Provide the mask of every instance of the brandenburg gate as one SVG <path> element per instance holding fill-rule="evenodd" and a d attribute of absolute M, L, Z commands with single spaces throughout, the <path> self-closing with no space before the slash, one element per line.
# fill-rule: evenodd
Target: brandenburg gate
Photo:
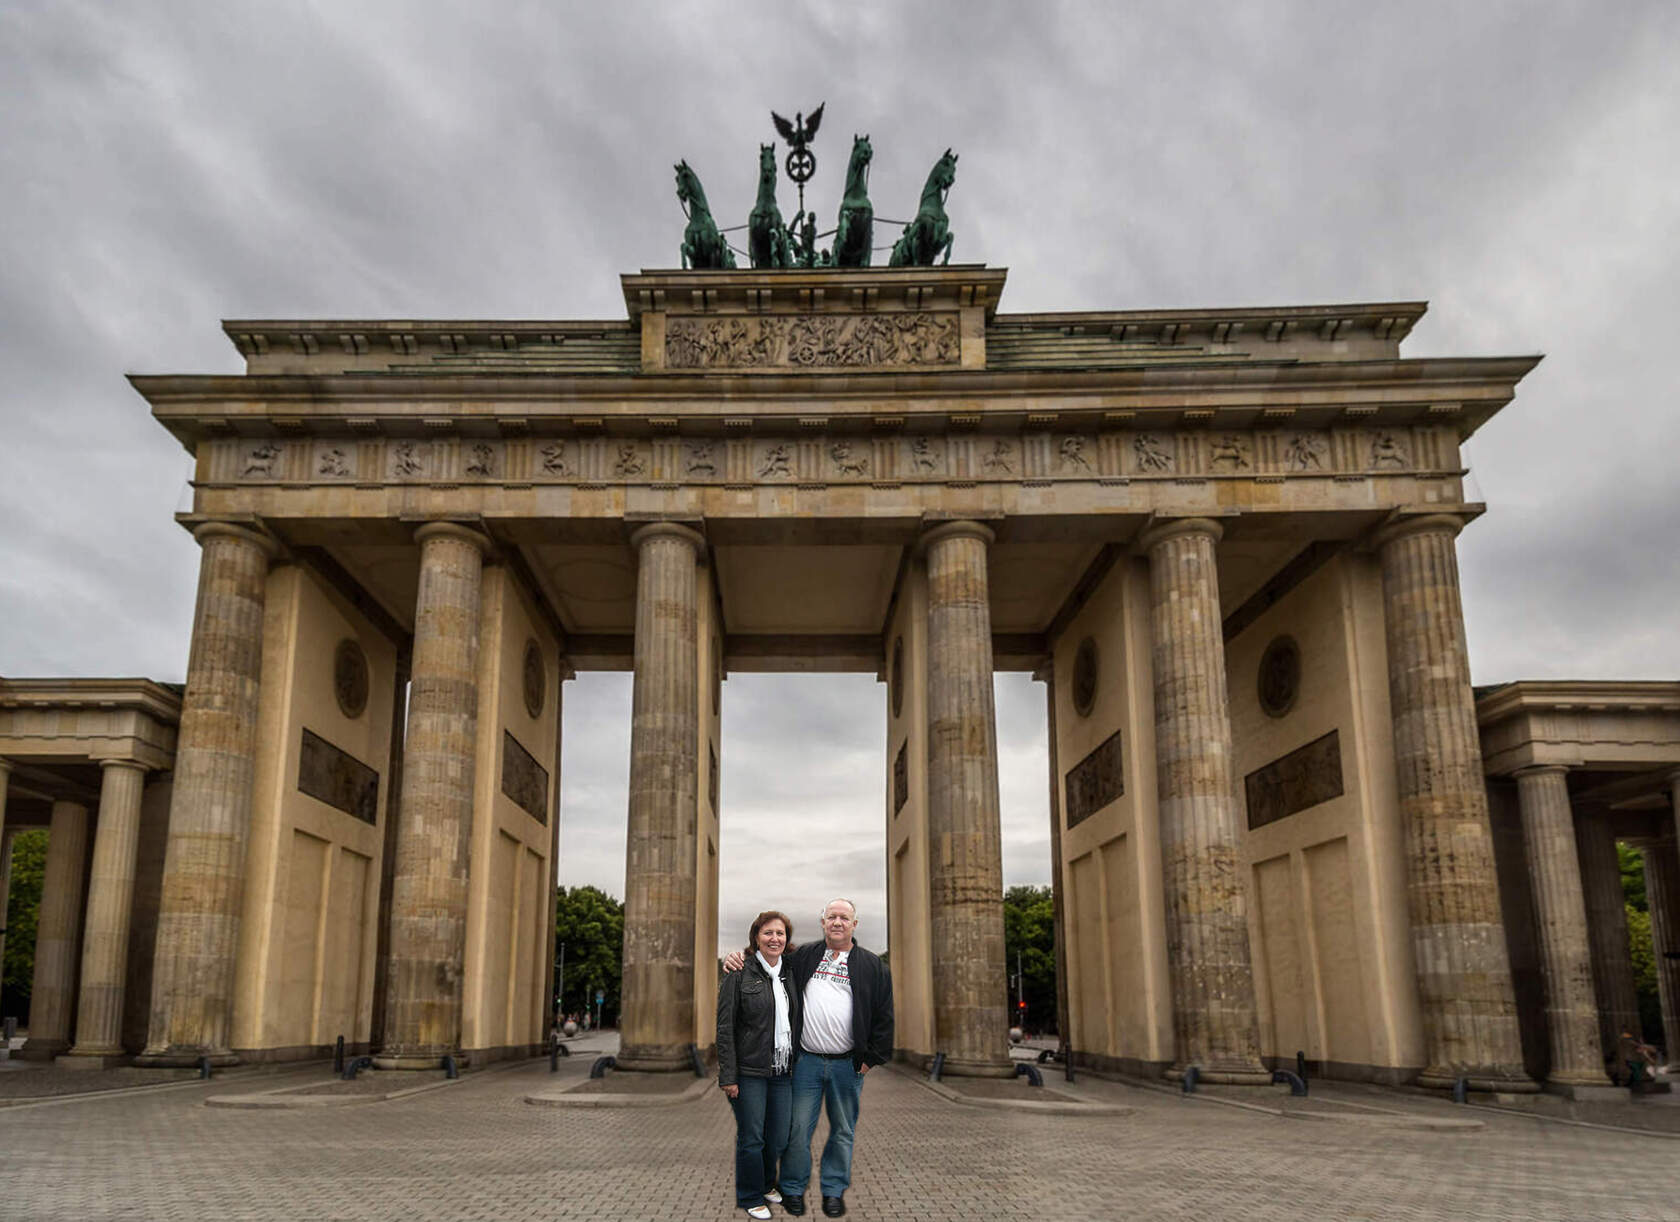
<path fill-rule="evenodd" d="M 949 266 L 650 271 L 622 277 L 626 317 L 607 321 L 233 321 L 224 328 L 247 362 L 243 376 L 135 376 L 156 418 L 195 456 L 192 509 L 180 517 L 204 549 L 189 672 L 180 720 L 142 1064 L 314 1055 L 341 1029 L 388 1068 L 528 1053 L 547 1030 L 563 681 L 581 669 L 633 670 L 622 1068 L 674 1069 L 711 1044 L 716 926 L 720 685 L 731 671 L 862 671 L 885 679 L 884 836 L 900 1052 L 914 1062 L 945 1052 L 947 1073 L 1008 1073 L 993 671 L 1031 670 L 1050 693 L 1053 854 L 1064 937 L 1065 1037 L 1086 1066 L 1152 1075 L 1195 1064 L 1205 1080 L 1267 1082 L 1291 1015 L 1312 1009 L 1319 1060 L 1352 1077 L 1526 1089 L 1459 598 L 1454 538 L 1482 509 L 1464 499 L 1460 444 L 1505 404 L 1537 358 L 1401 358 L 1422 303 L 1003 315 L 1004 269 Z M 1274 933 L 1295 912 L 1312 932 L 1305 964 Z"/>

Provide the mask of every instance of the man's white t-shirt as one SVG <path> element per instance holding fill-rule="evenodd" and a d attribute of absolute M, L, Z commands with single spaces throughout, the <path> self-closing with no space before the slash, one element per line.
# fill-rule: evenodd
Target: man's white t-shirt
<path fill-rule="evenodd" d="M 848 965 L 849 951 L 836 951 L 825 946 L 822 959 L 807 985 L 804 997 L 804 1017 L 801 1044 L 806 1051 L 831 1055 L 843 1054 L 852 1050 L 853 999 Z"/>

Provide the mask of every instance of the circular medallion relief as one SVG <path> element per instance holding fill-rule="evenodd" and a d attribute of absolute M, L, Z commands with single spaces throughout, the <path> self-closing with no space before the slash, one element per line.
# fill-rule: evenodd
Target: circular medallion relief
<path fill-rule="evenodd" d="M 365 653 L 357 641 L 346 637 L 339 642 L 335 650 L 333 668 L 334 693 L 341 712 L 348 718 L 354 719 L 360 716 L 366 708 L 369 694 L 369 668 Z"/>
<path fill-rule="evenodd" d="M 528 639 L 523 656 L 522 671 L 523 697 L 526 710 L 532 719 L 540 718 L 544 707 L 546 682 L 546 671 L 540 647 L 534 639 Z"/>
<path fill-rule="evenodd" d="M 903 701 L 903 641 L 901 635 L 894 642 L 889 679 L 889 690 L 892 714 L 895 718 L 902 715 Z"/>
<path fill-rule="evenodd" d="M 1280 636 L 1271 641 L 1264 652 L 1259 666 L 1257 686 L 1258 699 L 1263 711 L 1271 717 L 1283 717 L 1293 707 L 1298 694 L 1301 666 L 1300 652 L 1296 642 L 1290 636 Z"/>
<path fill-rule="evenodd" d="M 1074 658 L 1071 691 L 1073 708 L 1080 717 L 1089 716 L 1094 706 L 1099 668 L 1098 648 L 1094 638 L 1087 636 L 1080 642 Z"/>

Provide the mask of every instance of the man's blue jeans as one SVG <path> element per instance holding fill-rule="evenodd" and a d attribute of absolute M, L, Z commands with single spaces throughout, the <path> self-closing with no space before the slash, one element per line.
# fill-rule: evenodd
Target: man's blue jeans
<path fill-rule="evenodd" d="M 791 1075 L 784 1074 L 770 1078 L 741 1075 L 738 1080 L 738 1096 L 731 1101 L 737 1124 L 736 1159 L 736 1186 L 738 1206 L 745 1208 L 764 1204 L 764 1190 L 775 1184 L 790 1132 Z"/>
<path fill-rule="evenodd" d="M 821 1157 L 820 1187 L 822 1196 L 840 1196 L 849 1186 L 855 1124 L 860 1110 L 863 1075 L 855 1069 L 850 1055 L 831 1058 L 803 1051 L 794 1065 L 792 1077 L 792 1132 L 782 1161 L 780 1191 L 785 1195 L 804 1195 L 811 1175 L 811 1142 L 816 1128 L 819 1109 L 825 1107 L 830 1130 Z"/>

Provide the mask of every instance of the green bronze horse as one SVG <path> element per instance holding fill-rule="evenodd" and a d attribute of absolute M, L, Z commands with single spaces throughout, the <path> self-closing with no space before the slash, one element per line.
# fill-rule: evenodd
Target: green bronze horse
<path fill-rule="evenodd" d="M 733 254 L 718 229 L 711 215 L 704 191 L 697 176 L 684 160 L 675 165 L 677 193 L 688 220 L 681 249 L 682 267 L 700 269 L 736 268 Z"/>
<path fill-rule="evenodd" d="M 755 207 L 749 215 L 747 247 L 752 268 L 784 268 L 792 266 L 793 258 L 789 234 L 776 200 L 777 170 L 774 144 L 761 146 L 758 191 Z"/>
<path fill-rule="evenodd" d="M 948 264 L 954 239 L 949 229 L 944 203 L 947 194 L 954 181 L 957 156 L 948 148 L 934 165 L 926 181 L 915 218 L 905 226 L 902 236 L 894 245 L 888 266 L 932 266 L 943 252 L 942 263 Z"/>
<path fill-rule="evenodd" d="M 833 265 L 840 267 L 869 267 L 871 261 L 873 233 L 873 210 L 868 195 L 868 169 L 873 155 L 868 134 L 855 137 L 847 172 L 845 189 L 839 212 L 832 253 Z"/>

